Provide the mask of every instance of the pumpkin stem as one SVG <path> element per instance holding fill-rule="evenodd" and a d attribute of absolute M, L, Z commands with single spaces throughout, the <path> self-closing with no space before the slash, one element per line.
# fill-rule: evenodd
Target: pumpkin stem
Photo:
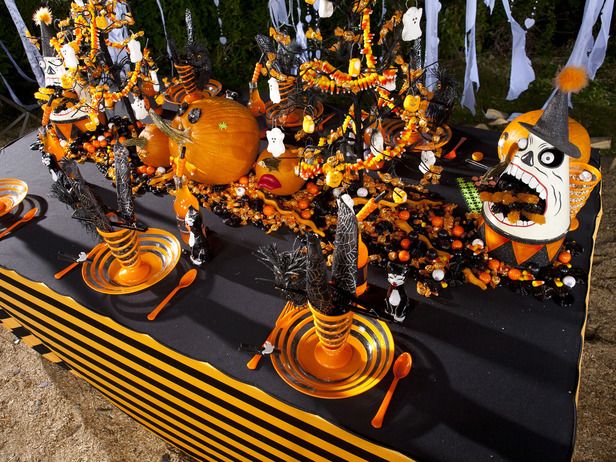
<path fill-rule="evenodd" d="M 150 108 L 149 114 L 157 128 L 176 143 L 179 147 L 189 143 L 192 143 L 192 139 L 184 133 L 184 132 L 173 127 L 167 122 L 165 121 L 157 114 Z"/>

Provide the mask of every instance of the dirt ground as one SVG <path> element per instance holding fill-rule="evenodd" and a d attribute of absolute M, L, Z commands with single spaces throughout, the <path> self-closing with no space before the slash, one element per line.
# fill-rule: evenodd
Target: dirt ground
<path fill-rule="evenodd" d="M 16 342 L 12 335 L 0 328 L 0 461 L 9 462 L 184 462 L 188 460 L 114 407 L 86 383 L 45 360 L 25 345 Z M 584 353 L 579 408 L 578 434 L 574 462 L 610 462 L 616 457 L 616 408 L 613 403 L 616 396 L 616 305 L 613 301 L 616 294 L 616 266 L 613 262 L 616 257 L 616 162 L 610 165 L 612 158 L 607 158 L 604 168 L 604 215 L 596 248 L 589 313 Z"/>

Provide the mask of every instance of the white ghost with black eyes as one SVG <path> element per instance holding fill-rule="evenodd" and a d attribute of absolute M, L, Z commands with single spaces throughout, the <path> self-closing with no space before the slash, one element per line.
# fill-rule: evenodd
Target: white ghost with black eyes
<path fill-rule="evenodd" d="M 412 7 L 407 10 L 402 19 L 403 23 L 402 40 L 406 41 L 410 41 L 418 39 L 422 36 L 422 32 L 420 22 L 422 16 L 423 10 L 422 8 Z"/>
<path fill-rule="evenodd" d="M 268 141 L 267 151 L 271 153 L 275 157 L 279 157 L 284 153 L 286 149 L 284 143 L 285 134 L 280 128 L 276 127 L 266 132 L 266 136 Z"/>
<path fill-rule="evenodd" d="M 141 120 L 145 119 L 148 115 L 148 112 L 145 106 L 145 101 L 141 98 L 135 97 L 134 101 L 131 104 L 134 114 L 137 120 Z"/>

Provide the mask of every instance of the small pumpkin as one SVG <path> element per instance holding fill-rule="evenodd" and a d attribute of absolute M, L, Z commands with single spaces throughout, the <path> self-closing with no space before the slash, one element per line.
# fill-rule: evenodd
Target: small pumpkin
<path fill-rule="evenodd" d="M 528 137 L 529 133 L 527 129 L 520 125 L 520 121 L 533 125 L 538 121 L 544 110 L 535 110 L 522 114 L 509 123 L 503 132 L 498 143 L 498 155 L 502 161 L 510 151 L 512 145 L 518 142 L 519 139 Z M 585 163 L 589 162 L 591 149 L 590 137 L 586 129 L 580 123 L 569 117 L 569 141 L 578 147 L 581 153 L 581 157 L 575 161 Z"/>
<path fill-rule="evenodd" d="M 193 142 L 186 144 L 186 172 L 188 177 L 197 182 L 205 184 L 228 184 L 247 174 L 254 162 L 258 151 L 260 134 L 257 121 L 248 108 L 230 99 L 217 97 L 209 97 L 191 103 L 186 110 L 176 117 L 171 123 L 172 127 L 184 132 Z M 169 144 L 170 155 L 175 158 L 180 154 L 179 146 L 170 137 Z"/>
<path fill-rule="evenodd" d="M 169 167 L 171 163 L 170 161 L 169 138 L 161 132 L 159 128 L 152 124 L 148 124 L 139 135 L 139 137 L 145 140 L 145 147 L 137 146 L 137 154 L 145 165 L 158 168 L 159 167 Z"/>
<path fill-rule="evenodd" d="M 255 165 L 255 171 L 258 187 L 274 195 L 281 196 L 293 194 L 301 189 L 306 181 L 296 175 L 296 169 L 299 163 L 299 159 L 297 153 L 297 149 L 287 146 L 286 151 L 280 156 L 276 158 L 267 150 L 262 151 Z"/>

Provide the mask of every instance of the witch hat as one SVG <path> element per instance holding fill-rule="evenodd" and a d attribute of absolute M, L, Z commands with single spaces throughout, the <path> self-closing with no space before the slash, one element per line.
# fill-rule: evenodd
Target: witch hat
<path fill-rule="evenodd" d="M 41 55 L 44 57 L 53 57 L 56 55 L 53 47 L 51 46 L 50 41 L 53 36 L 53 31 L 51 26 L 53 19 L 53 17 L 50 9 L 46 7 L 41 7 L 33 14 L 33 20 L 36 25 L 40 27 L 41 35 Z"/>
<path fill-rule="evenodd" d="M 573 144 L 569 141 L 568 102 L 570 93 L 577 93 L 583 89 L 588 83 L 588 78 L 585 68 L 569 66 L 563 69 L 558 75 L 555 80 L 556 91 L 537 123 L 533 125 L 523 122 L 519 123 L 530 132 L 552 145 L 569 156 L 575 158 L 580 158 L 581 154 L 578 147 Z"/>

